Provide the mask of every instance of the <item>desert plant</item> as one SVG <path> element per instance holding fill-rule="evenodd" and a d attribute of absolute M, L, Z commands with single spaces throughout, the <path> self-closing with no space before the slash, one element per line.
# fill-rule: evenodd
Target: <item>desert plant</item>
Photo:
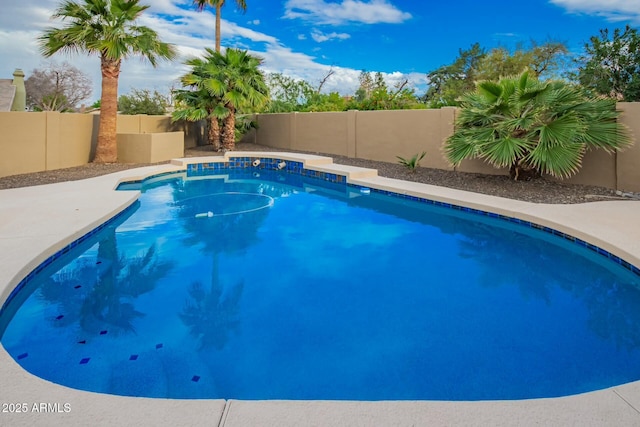
<path fill-rule="evenodd" d="M 395 156 L 398 158 L 398 162 L 405 167 L 412 173 L 416 171 L 419 166 L 419 162 L 426 156 L 426 150 L 421 153 L 417 153 L 412 157 L 407 159 L 399 156 Z"/>
<path fill-rule="evenodd" d="M 223 55 L 206 47 L 204 57 L 189 60 L 186 64 L 192 69 L 180 79 L 185 89 L 175 91 L 175 97 L 182 105 L 173 114 L 173 120 L 183 119 L 193 121 L 209 119 L 209 141 L 217 148 L 222 143 L 224 150 L 233 150 L 235 146 L 235 128 L 236 114 L 240 111 L 252 112 L 264 106 L 268 100 L 268 89 L 262 73 L 259 69 L 262 59 L 242 50 L 227 48 Z M 219 120 L 224 125 L 220 129 Z"/>
<path fill-rule="evenodd" d="M 454 133 L 445 141 L 444 150 L 449 161 L 456 167 L 466 158 L 480 158 L 498 168 L 510 167 L 510 174 L 513 180 L 528 180 L 544 173 L 561 178 L 568 177 L 578 172 L 586 149 L 601 148 L 611 153 L 628 145 L 632 142 L 626 130 L 616 119 L 618 115 L 614 100 L 590 96 L 579 86 L 563 81 L 539 81 L 525 72 L 518 77 L 502 79 L 498 82 L 486 81 L 478 83 L 476 91 L 464 95 L 461 100 L 461 108 L 456 119 Z"/>

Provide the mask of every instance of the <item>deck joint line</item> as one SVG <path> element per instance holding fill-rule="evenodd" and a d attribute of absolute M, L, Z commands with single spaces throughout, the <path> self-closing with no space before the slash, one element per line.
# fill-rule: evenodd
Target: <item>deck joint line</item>
<path fill-rule="evenodd" d="M 632 404 L 619 393 L 618 393 L 616 389 L 612 389 L 613 393 L 615 394 L 628 405 L 636 412 L 640 415 L 640 410 L 639 410 Z"/>
<path fill-rule="evenodd" d="M 229 413 L 232 401 L 233 400 L 225 400 L 225 405 L 222 412 L 218 425 L 218 427 L 223 427 L 226 423 Z"/>

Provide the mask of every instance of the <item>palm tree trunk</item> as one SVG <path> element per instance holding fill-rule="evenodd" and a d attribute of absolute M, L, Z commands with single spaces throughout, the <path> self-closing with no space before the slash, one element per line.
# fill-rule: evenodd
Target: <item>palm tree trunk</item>
<path fill-rule="evenodd" d="M 227 105 L 230 111 L 228 116 L 225 118 L 224 123 L 222 136 L 224 149 L 230 151 L 235 150 L 235 110 Z"/>
<path fill-rule="evenodd" d="M 213 146 L 213 150 L 217 152 L 221 150 L 221 143 L 220 128 L 217 117 L 210 116 L 209 120 L 209 124 L 208 135 L 209 143 Z"/>
<path fill-rule="evenodd" d="M 222 4 L 225 2 L 218 2 L 216 5 L 216 10 L 215 33 L 215 51 L 219 53 L 221 49 L 221 45 L 220 41 L 221 37 L 221 27 L 220 29 L 221 21 L 221 10 Z"/>
<path fill-rule="evenodd" d="M 519 181 L 529 181 L 533 179 L 539 178 L 541 176 L 540 171 L 536 168 L 528 164 L 522 159 L 518 159 L 510 166 L 510 176 L 512 180 Z"/>
<path fill-rule="evenodd" d="M 93 162 L 100 163 L 115 163 L 117 159 L 116 124 L 117 124 L 117 102 L 118 80 L 120 70 L 121 60 L 112 60 L 102 57 L 101 62 L 102 86 L 99 126 L 96 153 Z"/>

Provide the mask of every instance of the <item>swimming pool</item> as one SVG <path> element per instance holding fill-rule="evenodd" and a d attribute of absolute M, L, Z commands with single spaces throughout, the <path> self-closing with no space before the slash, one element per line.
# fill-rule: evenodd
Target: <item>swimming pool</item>
<path fill-rule="evenodd" d="M 289 173 L 261 171 L 261 181 L 254 180 L 253 173 L 228 171 L 222 177 L 184 180 L 170 178 L 151 184 L 125 223 L 123 216 L 77 248 L 77 269 L 52 264 L 40 291 L 35 290 L 13 320 L 24 310 L 26 322 L 14 336 L 29 336 L 33 342 L 13 345 L 9 326 L 1 342 L 26 370 L 53 381 L 84 389 L 118 394 L 175 397 L 334 399 L 481 399 L 559 396 L 634 380 L 636 360 L 637 298 L 637 276 L 585 248 L 534 229 L 496 219 L 387 196 L 340 183 L 330 183 Z M 549 278 L 542 275 L 539 266 L 548 271 L 565 264 Z M 136 274 L 145 279 L 136 286 L 130 278 Z M 297 221 L 314 226 L 303 231 Z M 47 366 L 35 368 L 38 358 Z"/>

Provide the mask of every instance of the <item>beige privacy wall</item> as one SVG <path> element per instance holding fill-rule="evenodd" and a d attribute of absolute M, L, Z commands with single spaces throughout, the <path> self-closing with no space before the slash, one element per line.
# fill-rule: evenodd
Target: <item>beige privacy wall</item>
<path fill-rule="evenodd" d="M 262 114 L 256 116 L 259 127 L 256 133 L 251 132 L 243 140 L 286 150 L 301 150 L 397 163 L 396 156 L 409 157 L 426 150 L 426 158 L 420 163 L 424 167 L 451 169 L 442 152 L 443 141 L 453 132 L 456 108 L 448 108 L 425 110 L 359 111 L 312 113 Z M 97 139 L 99 115 L 49 112 L 1 112 L 0 117 L 0 177 L 4 176 L 83 165 L 91 160 Z M 619 154 L 608 154 L 601 150 L 587 152 L 584 158 L 582 170 L 566 182 L 596 185 L 628 191 L 640 192 L 640 144 L 636 143 Z M 203 122 L 194 123 L 182 122 L 171 123 L 170 116 L 118 115 L 117 130 L 118 134 L 134 134 L 184 132 L 184 149 L 205 144 L 206 130 Z M 640 103 L 619 103 L 618 108 L 623 112 L 620 119 L 631 131 L 634 140 L 640 139 Z M 495 169 L 480 160 L 465 160 L 457 170 L 463 172 L 498 174 L 507 174 L 506 170 Z"/>
<path fill-rule="evenodd" d="M 64 168 L 83 165 L 90 161 L 94 153 L 97 139 L 99 115 L 51 112 L 0 112 L 0 177 L 4 176 Z M 180 138 L 184 139 L 184 148 L 194 147 L 205 142 L 206 135 L 204 127 L 199 123 L 180 122 L 172 123 L 170 116 L 118 115 L 117 132 L 123 134 L 139 134 L 180 132 Z M 160 135 L 156 139 L 163 141 L 177 136 Z M 157 158 L 155 151 L 150 151 L 150 158 Z"/>
<path fill-rule="evenodd" d="M 634 145 L 617 155 L 617 188 L 622 190 L 640 192 L 640 102 L 634 103 L 618 103 L 618 108 L 622 111 L 621 122 L 628 127 L 635 142 Z"/>
<path fill-rule="evenodd" d="M 453 126 L 457 109 L 452 106 L 440 109 L 377 111 L 364 111 L 264 114 L 257 115 L 258 128 L 255 138 L 256 143 L 285 150 L 298 150 L 331 154 L 396 163 L 398 156 L 406 158 L 425 151 L 427 155 L 420 164 L 425 167 L 453 170 L 442 152 L 443 143 L 453 132 Z M 601 150 L 588 151 L 584 157 L 581 171 L 565 182 L 580 184 L 594 185 L 634 192 L 640 191 L 640 144 L 636 143 L 631 147 L 618 154 L 609 154 Z M 640 134 L 640 103 L 619 103 L 618 107 L 623 113 L 620 119 L 631 131 L 635 140 Z M 496 169 L 479 159 L 464 160 L 456 170 L 462 172 L 490 174 L 508 174 L 507 170 Z"/>

